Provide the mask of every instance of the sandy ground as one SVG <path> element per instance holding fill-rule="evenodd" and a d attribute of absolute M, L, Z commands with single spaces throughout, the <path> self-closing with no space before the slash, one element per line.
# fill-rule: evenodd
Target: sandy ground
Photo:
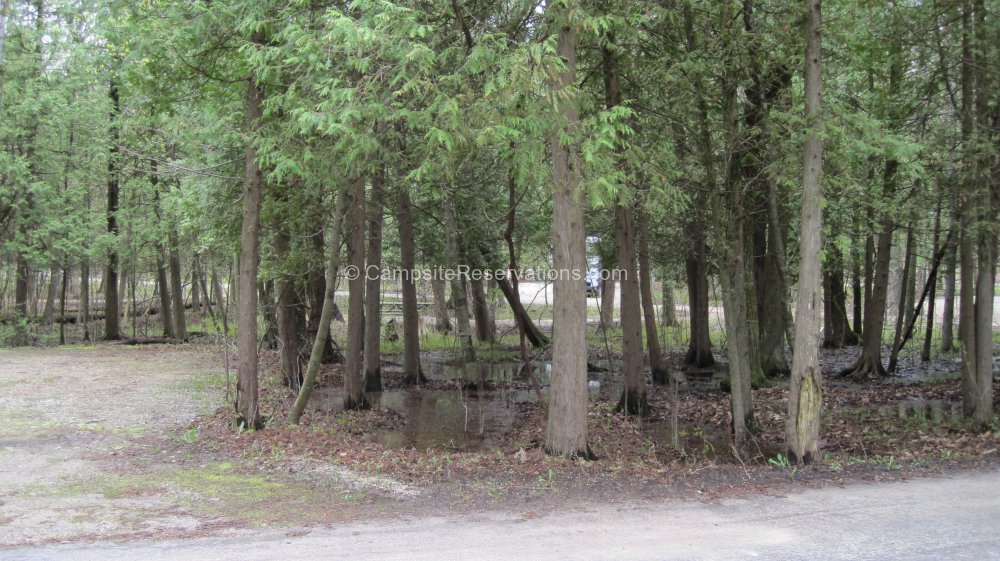
<path fill-rule="evenodd" d="M 162 495 L 123 496 L 115 491 L 117 475 L 105 458 L 113 457 L 129 446 L 132 439 L 189 422 L 200 412 L 212 410 L 223 397 L 220 389 L 210 387 L 208 380 L 221 374 L 219 365 L 200 352 L 176 353 L 154 348 L 103 347 L 99 349 L 21 350 L 0 350 L 0 545 L 73 539 L 82 536 L 104 536 L 193 530 L 205 522 Z"/>

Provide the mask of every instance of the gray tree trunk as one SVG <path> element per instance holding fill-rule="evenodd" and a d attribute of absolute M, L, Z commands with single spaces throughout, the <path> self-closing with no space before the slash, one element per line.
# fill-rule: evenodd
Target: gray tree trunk
<path fill-rule="evenodd" d="M 426 381 L 421 365 L 420 356 L 420 323 L 415 280 L 412 275 L 416 267 L 415 258 L 416 250 L 413 238 L 414 232 L 412 205 L 407 186 L 399 186 L 397 197 L 397 224 L 400 243 L 400 263 L 405 275 L 402 281 L 403 329 L 403 377 L 408 383 L 419 384 Z"/>
<path fill-rule="evenodd" d="M 545 448 L 548 454 L 569 457 L 593 458 L 587 439 L 587 409 L 586 295 L 578 280 L 569 275 L 560 274 L 554 284 L 554 305 L 553 368 L 548 409 Z M 586 272 L 584 216 L 580 186 L 580 170 L 575 145 L 564 145 L 559 130 L 552 132 L 551 143 L 553 163 L 553 261 L 556 271 Z M 565 62 L 565 69 L 554 77 L 551 88 L 558 93 L 576 82 L 576 45 L 575 24 L 568 19 L 573 8 L 568 1 L 547 6 L 546 18 L 558 29 L 557 53 Z M 574 134 L 578 125 L 578 111 L 571 96 L 562 98 L 557 107 L 563 118 L 567 133 Z"/>
<path fill-rule="evenodd" d="M 250 134 L 245 151 L 245 187 L 243 199 L 244 204 L 241 231 L 241 245 L 239 259 L 239 299 L 237 351 L 238 355 L 238 364 L 236 394 L 236 425 L 251 429 L 263 428 L 259 408 L 257 336 L 257 320 L 258 308 L 257 279 L 259 259 L 260 214 L 263 186 L 263 178 L 254 141 L 254 137 L 260 124 L 264 94 L 263 86 L 259 84 L 255 75 L 250 75 L 246 100 L 246 126 Z M 263 31 L 257 31 L 252 34 L 252 42 L 258 45 L 265 43 Z"/>
<path fill-rule="evenodd" d="M 364 376 L 365 310 L 365 291 L 366 281 L 364 273 L 365 263 L 365 180 L 361 178 L 355 180 L 351 188 L 350 209 L 348 215 L 348 245 L 347 250 L 349 266 L 345 272 L 348 276 L 349 292 L 347 341 L 343 374 L 344 392 L 344 410 L 365 409 L 370 407 L 365 395 Z"/>
<path fill-rule="evenodd" d="M 383 388 L 381 377 L 381 354 L 380 350 L 381 336 L 381 280 L 384 192 L 385 181 L 384 170 L 380 168 L 373 175 L 368 217 L 368 236 L 367 241 L 365 301 L 364 372 L 365 391 L 371 393 L 381 392 Z"/>
<path fill-rule="evenodd" d="M 819 432 L 822 409 L 822 375 L 818 358 L 821 296 L 820 292 L 822 232 L 822 190 L 820 182 L 823 162 L 821 99 L 821 0 L 805 0 L 806 13 L 805 28 L 806 53 L 805 58 L 806 123 L 809 129 L 804 148 L 803 189 L 800 246 L 800 266 L 795 325 L 795 348 L 789 386 L 788 414 L 786 426 L 786 443 L 790 461 L 809 463 L 820 461 L 819 448 Z"/>

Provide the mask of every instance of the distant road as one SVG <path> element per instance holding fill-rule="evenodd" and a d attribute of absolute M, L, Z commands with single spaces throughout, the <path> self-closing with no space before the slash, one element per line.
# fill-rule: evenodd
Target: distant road
<path fill-rule="evenodd" d="M 291 559 L 295 561 L 353 559 L 365 560 L 432 561 L 643 560 L 656 561 L 678 559 L 734 560 L 739 559 L 792 560 L 1000 560 L 1000 471 L 941 479 L 811 490 L 785 497 L 759 497 L 712 504 L 677 502 L 576 510 L 538 518 L 486 513 L 466 516 L 348 524 L 329 529 L 271 533 L 241 533 L 220 538 L 181 541 L 81 544 L 0 551 L 0 560 L 112 561 L 121 560 L 168 561 L 257 561 Z"/>

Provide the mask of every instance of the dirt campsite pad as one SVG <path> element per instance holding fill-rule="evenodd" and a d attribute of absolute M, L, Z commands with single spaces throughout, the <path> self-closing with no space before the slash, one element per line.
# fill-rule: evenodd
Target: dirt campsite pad
<path fill-rule="evenodd" d="M 0 547 L 82 540 L 183 537 L 230 531 L 243 526 L 266 526 L 293 519 L 298 524 L 347 518 L 349 512 L 329 505 L 404 492 L 383 479 L 358 477 L 320 462 L 304 461 L 279 473 L 260 473 L 238 458 L 217 457 L 209 451 L 195 453 L 187 444 L 199 440 L 197 430 L 182 430 L 199 416 L 209 414 L 224 404 L 227 379 L 220 354 L 201 348 L 170 346 L 104 346 L 0 351 Z"/>

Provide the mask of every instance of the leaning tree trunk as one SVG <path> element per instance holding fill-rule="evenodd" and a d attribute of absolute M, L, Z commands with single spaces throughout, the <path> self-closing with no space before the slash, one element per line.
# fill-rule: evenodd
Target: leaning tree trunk
<path fill-rule="evenodd" d="M 351 192 L 347 249 L 349 265 L 346 271 L 349 285 L 347 340 L 343 373 L 344 395 L 344 410 L 365 409 L 370 407 L 365 395 L 364 374 L 365 300 L 365 291 L 366 281 L 364 273 L 365 261 L 365 179 L 359 178 L 354 181 Z"/>
<path fill-rule="evenodd" d="M 322 314 L 322 309 L 325 303 L 326 280 L 324 272 L 318 265 L 310 275 L 308 284 L 309 292 L 309 304 L 308 327 L 306 341 L 313 340 L 318 332 Z M 324 256 L 324 237 L 322 229 L 311 235 L 313 255 L 316 263 L 321 263 Z M 340 358 L 334 347 L 332 340 L 328 336 L 324 344 L 322 359 L 324 363 L 336 363 Z M 322 224 L 326 221 L 317 216 L 318 224 Z M 334 309 L 334 316 L 338 312 Z"/>
<path fill-rule="evenodd" d="M 240 426 L 253 429 L 262 428 L 263 424 L 259 409 L 257 335 L 258 328 L 257 319 L 258 309 L 257 280 L 259 257 L 260 214 L 263 186 L 263 178 L 254 141 L 254 136 L 260 125 L 264 92 L 255 75 L 249 77 L 246 104 L 246 125 L 251 134 L 245 150 L 245 166 L 246 170 L 239 264 L 239 301 L 238 324 L 238 376 L 236 390 L 236 423 Z M 252 42 L 259 45 L 264 43 L 264 32 L 258 31 L 252 34 Z"/>
<path fill-rule="evenodd" d="M 384 193 L 384 170 L 380 168 L 373 175 L 368 221 L 367 266 L 365 270 L 365 310 L 364 369 L 365 391 L 369 393 L 377 393 L 383 390 L 380 365 L 381 355 L 381 277 Z"/>
<path fill-rule="evenodd" d="M 587 439 L 587 409 L 586 295 L 577 279 L 560 274 L 554 282 L 554 308 L 553 365 L 547 421 L 545 449 L 548 454 L 569 457 L 593 458 Z M 586 271 L 584 216 L 580 183 L 579 162 L 573 144 L 563 144 L 561 131 L 555 130 L 550 138 L 553 163 L 553 262 L 556 271 L 573 271 L 581 273 Z M 565 62 L 564 70 L 555 76 L 551 87 L 558 93 L 576 82 L 576 45 L 575 24 L 569 20 L 571 2 L 553 4 L 547 7 L 547 18 L 556 24 L 558 30 L 557 53 Z M 553 96 L 570 135 L 575 133 L 578 125 L 578 113 L 573 96 Z"/>
<path fill-rule="evenodd" d="M 330 338 L 330 325 L 334 316 L 336 288 L 340 257 L 340 245 L 342 229 L 347 203 L 348 195 L 345 190 L 337 194 L 334 212 L 334 223 L 330 238 L 330 245 L 327 249 L 326 281 L 322 312 L 317 325 L 317 331 L 314 338 L 309 360 L 297 397 L 289 411 L 288 420 L 289 424 L 298 424 L 311 395 L 325 350 Z"/>
<path fill-rule="evenodd" d="M 805 70 L 806 120 L 809 131 L 804 148 L 803 189 L 800 246 L 800 268 L 795 321 L 795 349 L 789 386 L 788 415 L 786 425 L 786 445 L 790 461 L 809 463 L 819 461 L 819 432 L 822 409 L 822 375 L 818 359 L 821 263 L 819 257 L 822 246 L 822 193 L 820 181 L 823 159 L 821 100 L 821 5 L 820 0 L 806 0 L 805 36 L 806 40 Z"/>

